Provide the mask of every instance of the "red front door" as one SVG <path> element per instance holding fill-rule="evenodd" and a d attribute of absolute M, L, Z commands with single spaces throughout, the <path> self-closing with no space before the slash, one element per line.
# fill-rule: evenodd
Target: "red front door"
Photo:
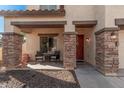
<path fill-rule="evenodd" d="M 84 60 L 84 35 L 77 35 L 77 42 L 76 53 L 76 57 L 77 61 L 81 61 Z"/>

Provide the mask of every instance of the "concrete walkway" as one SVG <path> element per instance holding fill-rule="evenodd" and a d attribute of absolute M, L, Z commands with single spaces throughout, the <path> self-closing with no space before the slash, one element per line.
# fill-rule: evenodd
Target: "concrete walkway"
<path fill-rule="evenodd" d="M 124 88 L 124 77 L 106 77 L 102 75 L 102 74 L 98 72 L 92 67 L 88 65 L 79 65 L 75 72 L 76 72 L 77 77 L 81 87 L 84 88 Z"/>

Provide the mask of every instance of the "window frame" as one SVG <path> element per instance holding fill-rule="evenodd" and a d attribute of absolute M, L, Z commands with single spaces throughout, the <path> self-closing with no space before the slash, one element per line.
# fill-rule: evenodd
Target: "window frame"
<path fill-rule="evenodd" d="M 46 51 L 45 52 L 51 51 L 51 49 L 50 48 L 55 47 L 57 48 L 57 40 L 58 39 L 54 38 L 58 36 L 40 36 L 40 51 L 42 51 L 43 47 L 42 43 L 43 45 L 43 38 L 46 38 L 47 39 L 46 44 L 47 44 L 45 48 L 46 48 Z M 50 38 L 54 39 L 53 40 L 52 45 L 53 43 L 52 47 L 50 45 L 50 40 L 49 42 Z"/>

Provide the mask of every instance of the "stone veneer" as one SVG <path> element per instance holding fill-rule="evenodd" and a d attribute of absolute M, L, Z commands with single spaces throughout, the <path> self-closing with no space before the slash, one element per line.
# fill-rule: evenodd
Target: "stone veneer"
<path fill-rule="evenodd" d="M 104 74 L 105 75 L 115 75 L 118 70 L 119 66 L 118 50 L 118 30 L 120 29 L 116 28 L 105 28 L 95 33 L 96 37 L 96 66 L 97 70 Z M 111 33 L 114 32 L 117 37 L 116 39 L 112 39 L 111 37 Z"/>
<path fill-rule="evenodd" d="M 19 34 L 12 32 L 6 32 L 2 34 L 3 36 L 2 41 L 3 39 L 3 53 L 2 51 L 3 59 L 3 65 L 7 67 L 14 67 L 18 65 L 20 63 L 22 54 L 22 48 L 23 36 Z"/>
<path fill-rule="evenodd" d="M 64 62 L 63 62 L 65 69 L 74 69 L 76 66 L 76 33 L 74 32 L 65 32 L 64 35 Z"/>

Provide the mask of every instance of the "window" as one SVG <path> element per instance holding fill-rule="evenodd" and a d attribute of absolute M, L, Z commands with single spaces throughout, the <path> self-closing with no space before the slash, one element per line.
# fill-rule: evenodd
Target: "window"
<path fill-rule="evenodd" d="M 57 40 L 56 37 L 40 37 L 40 49 L 43 53 L 47 53 L 48 51 L 52 51 L 52 49 L 56 49 L 57 47 L 56 48 L 57 44 Z"/>
<path fill-rule="evenodd" d="M 52 10 L 52 9 L 56 10 L 57 9 L 57 5 L 40 5 L 40 9 L 45 10 L 45 9 Z"/>

